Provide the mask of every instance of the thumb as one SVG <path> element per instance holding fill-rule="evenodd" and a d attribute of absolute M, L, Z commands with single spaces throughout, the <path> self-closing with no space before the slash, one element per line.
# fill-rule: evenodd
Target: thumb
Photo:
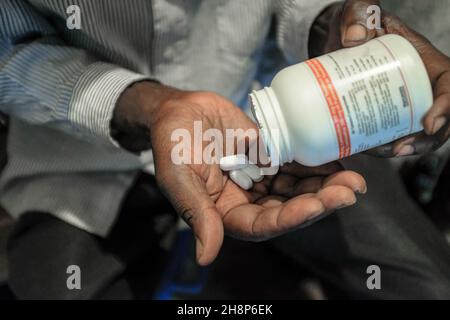
<path fill-rule="evenodd" d="M 224 233 L 222 219 L 220 214 L 210 196 L 206 191 L 205 182 L 190 169 L 185 169 L 190 172 L 177 172 L 171 175 L 171 179 L 157 179 L 160 187 L 174 206 L 176 210 L 187 224 L 191 227 L 196 238 L 196 258 L 198 263 L 204 266 L 210 264 L 217 256 L 223 243 Z"/>
<path fill-rule="evenodd" d="M 203 209 L 199 209 L 196 213 L 193 211 L 193 222 L 191 226 L 196 238 L 196 258 L 199 265 L 206 266 L 213 262 L 216 258 L 219 252 L 223 242 L 224 234 L 223 225 L 220 213 L 218 211 L 215 206 L 213 207 L 208 207 Z M 194 202 L 201 199 L 193 199 Z"/>
<path fill-rule="evenodd" d="M 373 22 L 372 20 L 381 22 L 381 11 L 378 0 L 347 0 L 344 5 L 341 20 L 341 42 L 344 47 L 353 47 L 364 43 L 376 37 L 377 33 L 376 28 L 372 26 Z"/>

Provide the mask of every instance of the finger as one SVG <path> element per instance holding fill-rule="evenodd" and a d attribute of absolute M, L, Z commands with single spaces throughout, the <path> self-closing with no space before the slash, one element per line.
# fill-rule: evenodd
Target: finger
<path fill-rule="evenodd" d="M 255 203 L 264 207 L 264 208 L 268 208 L 275 207 L 281 205 L 287 200 L 286 197 L 280 196 L 267 196 L 255 202 Z"/>
<path fill-rule="evenodd" d="M 291 192 L 290 197 L 301 195 L 301 194 L 314 193 L 318 192 L 320 190 L 330 186 L 343 186 L 348 188 L 355 193 L 365 194 L 367 192 L 367 188 L 366 183 L 363 177 L 359 174 L 355 172 L 351 171 L 341 171 L 327 177 L 314 177 L 306 179 L 300 180 L 291 188 Z"/>
<path fill-rule="evenodd" d="M 398 156 L 409 155 L 413 154 L 416 151 L 412 150 L 403 150 L 404 154 L 399 154 L 400 149 L 402 149 L 401 146 L 409 145 L 414 142 L 416 136 L 420 135 L 422 133 L 415 133 L 417 134 L 410 135 L 397 140 L 388 144 L 383 145 L 366 151 L 364 153 L 372 156 L 384 158 L 390 158 Z"/>
<path fill-rule="evenodd" d="M 326 210 L 335 210 L 350 206 L 356 203 L 357 199 L 353 191 L 349 188 L 344 186 L 338 185 L 333 185 L 325 188 L 319 191 L 316 196 L 322 203 Z"/>
<path fill-rule="evenodd" d="M 286 174 L 280 173 L 273 179 L 272 184 L 269 190 L 270 195 L 271 194 L 280 195 L 286 197 L 292 197 L 292 190 L 298 181 L 298 178 L 295 177 L 289 174 Z"/>
<path fill-rule="evenodd" d="M 365 179 L 359 174 L 353 171 L 343 171 L 334 174 L 326 178 L 324 181 L 322 188 L 325 188 L 331 186 L 343 186 L 348 188 L 357 193 L 364 194 L 367 192 L 367 187 Z"/>
<path fill-rule="evenodd" d="M 429 111 L 424 118 L 423 123 L 425 131 L 428 135 L 435 135 L 439 131 L 445 126 L 450 118 L 450 71 L 444 74 L 439 80 L 436 86 L 436 98 L 432 106 Z"/>
<path fill-rule="evenodd" d="M 325 179 L 324 177 L 310 177 L 312 178 L 302 179 L 298 180 L 297 182 L 291 189 L 290 197 L 292 197 L 304 194 L 312 193 L 316 193 L 322 186 Z"/>
<path fill-rule="evenodd" d="M 336 161 L 317 167 L 307 167 L 294 162 L 283 165 L 280 169 L 280 173 L 271 180 L 266 182 L 271 184 L 270 188 L 270 192 L 278 195 L 282 195 L 287 197 L 291 197 L 305 193 L 316 192 L 322 185 L 322 177 L 330 175 L 343 169 L 341 164 Z"/>
<path fill-rule="evenodd" d="M 411 138 L 407 139 L 403 139 L 395 143 L 393 149 L 393 153 L 398 157 L 408 156 L 415 155 L 423 154 L 434 151 L 438 149 L 447 141 L 450 131 L 448 123 L 447 125 L 440 129 L 436 134 L 431 136 L 426 134 L 423 132 L 418 134 Z"/>
<path fill-rule="evenodd" d="M 290 175 L 281 174 L 275 178 L 271 191 L 270 193 L 284 196 L 289 198 L 303 194 L 310 193 L 315 193 L 327 186 L 338 185 L 346 186 L 355 192 L 363 194 L 367 192 L 367 187 L 364 178 L 358 173 L 351 171 L 339 171 L 327 177 L 321 177 L 319 176 L 302 179 L 298 179 Z"/>
<path fill-rule="evenodd" d="M 202 179 L 189 169 L 172 175 L 166 176 L 157 175 L 157 180 L 160 187 L 171 202 L 176 210 L 192 229 L 196 238 L 196 252 L 197 262 L 201 265 L 208 265 L 215 259 L 222 245 L 224 232 L 221 216 L 210 196 L 205 189 L 205 183 Z"/>
<path fill-rule="evenodd" d="M 220 193 L 220 197 L 216 200 L 216 207 L 221 214 L 223 216 L 229 212 L 232 208 L 241 206 L 250 203 L 252 203 L 263 197 L 263 194 L 255 193 L 253 190 L 250 192 L 242 189 L 237 185 L 230 179 L 227 179 L 223 189 Z"/>
<path fill-rule="evenodd" d="M 324 212 L 324 208 L 320 200 L 313 196 L 309 195 L 303 195 L 289 200 L 279 205 L 273 206 L 266 208 L 256 205 L 249 205 L 236 208 L 230 211 L 224 219 L 228 230 L 233 231 L 233 236 L 241 239 L 255 241 L 266 240 L 282 234 L 291 231 L 300 226 L 306 221 L 315 217 Z"/>
<path fill-rule="evenodd" d="M 356 202 L 356 198 L 351 189 L 341 186 L 329 186 L 315 194 L 306 194 L 295 197 L 287 201 L 283 204 L 279 206 L 274 206 L 259 212 L 256 218 L 251 225 L 251 234 L 259 240 L 271 238 L 287 232 L 292 231 L 300 227 L 304 226 L 305 222 L 315 219 L 324 213 L 352 205 Z"/>
<path fill-rule="evenodd" d="M 430 136 L 422 132 L 406 137 L 400 139 L 392 143 L 385 145 L 367 151 L 364 153 L 374 156 L 386 158 L 395 157 L 400 157 L 423 154 L 436 150 L 442 146 L 448 138 L 450 134 L 449 129 L 449 125 L 448 124 L 442 128 L 434 136 Z"/>
<path fill-rule="evenodd" d="M 399 154 L 399 153 L 402 148 L 402 146 L 406 146 L 410 145 L 414 142 L 416 137 L 423 133 L 415 133 L 417 134 L 410 135 L 397 140 L 388 144 L 384 145 L 365 151 L 365 154 L 378 157 L 385 158 L 389 158 L 414 154 L 415 150 L 411 149 L 413 146 L 409 146 L 409 150 L 405 149 L 401 151 L 403 153 Z"/>
<path fill-rule="evenodd" d="M 305 222 L 318 216 L 325 212 L 325 208 L 322 202 L 312 194 L 306 194 L 291 199 L 285 202 L 278 212 L 275 207 L 274 212 L 268 211 L 261 215 L 259 220 L 255 222 L 256 231 L 263 231 L 267 227 L 271 228 L 271 224 L 275 225 L 274 230 L 276 230 L 275 235 L 293 230 L 300 226 Z"/>
<path fill-rule="evenodd" d="M 379 8 L 380 3 L 376 0 L 348 0 L 344 5 L 341 21 L 341 42 L 344 47 L 352 47 L 366 42 L 376 37 L 378 31 L 374 28 L 368 28 L 368 22 L 375 13 L 378 13 L 371 10 L 375 4 Z"/>
<path fill-rule="evenodd" d="M 383 158 L 390 158 L 395 156 L 394 151 L 393 153 L 394 143 L 390 143 L 365 151 L 364 153 L 371 156 Z"/>

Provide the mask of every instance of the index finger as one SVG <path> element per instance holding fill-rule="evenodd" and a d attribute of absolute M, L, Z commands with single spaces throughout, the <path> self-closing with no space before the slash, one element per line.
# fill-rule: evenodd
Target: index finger
<path fill-rule="evenodd" d="M 381 12 L 380 1 L 376 0 L 347 0 L 344 5 L 341 20 L 341 42 L 344 47 L 350 47 L 359 45 L 376 37 L 377 33 L 376 29 L 371 27 L 375 21 L 381 21 Z M 374 16 L 378 13 L 378 17 Z"/>

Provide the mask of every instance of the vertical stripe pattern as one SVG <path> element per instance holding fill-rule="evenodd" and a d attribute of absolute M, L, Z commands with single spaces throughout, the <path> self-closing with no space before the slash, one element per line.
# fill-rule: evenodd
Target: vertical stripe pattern
<path fill-rule="evenodd" d="M 240 102 L 257 69 L 256 55 L 265 41 L 272 15 L 277 15 L 279 44 L 286 56 L 305 60 L 309 29 L 317 14 L 333 0 L 245 0 L 0 0 L 0 109 L 13 117 L 8 143 L 9 162 L 0 179 L 0 201 L 15 217 L 28 210 L 40 210 L 50 212 L 64 220 L 90 232 L 105 236 L 113 222 L 123 196 L 133 179 L 135 172 L 151 162 L 151 158 L 139 158 L 118 148 L 110 138 L 109 126 L 116 103 L 122 92 L 135 81 L 151 78 L 182 89 L 214 91 Z M 67 9 L 72 4 L 80 7 L 81 30 L 70 30 L 66 27 Z M 105 178 L 107 172 L 111 178 Z"/>

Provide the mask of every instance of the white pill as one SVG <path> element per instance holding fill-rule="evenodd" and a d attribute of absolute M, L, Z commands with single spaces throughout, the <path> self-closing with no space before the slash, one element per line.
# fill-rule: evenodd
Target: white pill
<path fill-rule="evenodd" d="M 245 173 L 255 182 L 259 182 L 263 180 L 264 178 L 264 177 L 261 172 L 261 169 L 257 166 L 253 164 L 249 164 L 248 166 L 242 169 L 241 170 Z"/>
<path fill-rule="evenodd" d="M 237 184 L 240 187 L 245 190 L 249 190 L 253 186 L 253 182 L 252 180 L 247 174 L 240 170 L 234 170 L 230 172 L 229 171 L 229 176 L 233 182 Z"/>
<path fill-rule="evenodd" d="M 227 171 L 238 170 L 244 168 L 248 165 L 248 159 L 246 155 L 244 154 L 239 154 L 237 155 L 227 156 L 220 159 L 220 167 L 223 171 Z"/>

